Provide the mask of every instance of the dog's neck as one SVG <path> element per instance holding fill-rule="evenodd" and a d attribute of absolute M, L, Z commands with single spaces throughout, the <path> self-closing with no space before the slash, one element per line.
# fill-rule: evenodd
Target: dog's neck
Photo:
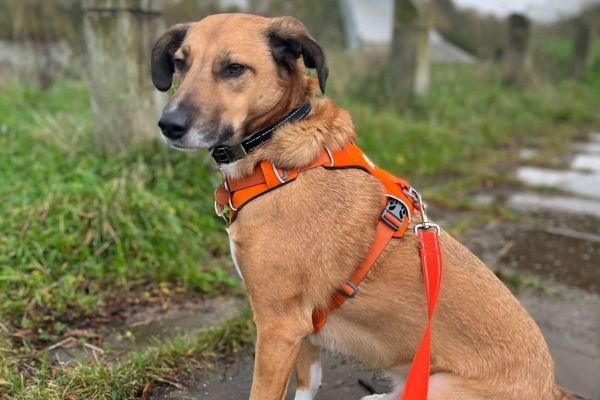
<path fill-rule="evenodd" d="M 219 164 L 226 164 L 238 161 L 271 139 L 275 131 L 284 124 L 291 123 L 304 119 L 309 115 L 312 109 L 311 103 L 308 101 L 301 106 L 288 113 L 281 119 L 275 123 L 270 125 L 247 137 L 238 144 L 234 145 L 222 145 L 211 148 L 211 154 L 214 160 Z"/>
<path fill-rule="evenodd" d="M 220 164 L 219 168 L 227 178 L 239 179 L 251 174 L 259 162 L 266 160 L 271 162 L 279 168 L 289 170 L 302 168 L 317 159 L 325 147 L 332 151 L 339 151 L 349 142 L 355 139 L 355 133 L 352 121 L 348 113 L 340 108 L 335 107 L 329 99 L 311 100 L 312 112 L 304 119 L 291 123 L 285 124 L 275 130 L 271 139 L 254 149 L 254 151 L 238 161 L 226 164 Z"/>

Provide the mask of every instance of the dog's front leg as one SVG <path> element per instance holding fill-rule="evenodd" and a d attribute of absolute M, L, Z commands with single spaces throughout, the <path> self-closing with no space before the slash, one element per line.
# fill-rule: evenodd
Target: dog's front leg
<path fill-rule="evenodd" d="M 275 316 L 271 315 L 270 319 L 263 319 L 255 317 L 257 328 L 257 336 L 255 364 L 250 400 L 282 400 L 285 395 L 291 373 L 298 356 L 303 339 L 311 332 L 311 325 L 307 330 L 298 314 L 292 312 L 285 316 Z"/>
<path fill-rule="evenodd" d="M 295 396 L 295 400 L 313 400 L 316 395 L 321 384 L 322 372 L 320 357 L 321 349 L 315 345 L 311 344 L 308 338 L 305 338 L 301 345 L 300 352 L 297 358 L 296 365 L 296 375 L 297 387 Z"/>

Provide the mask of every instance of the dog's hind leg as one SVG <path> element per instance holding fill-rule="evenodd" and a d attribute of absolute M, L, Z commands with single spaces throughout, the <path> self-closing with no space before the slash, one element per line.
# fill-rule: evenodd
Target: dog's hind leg
<path fill-rule="evenodd" d="M 295 400 L 313 400 L 316 395 L 321 384 L 322 372 L 320 357 L 321 349 L 311 343 L 307 337 L 301 344 L 300 352 L 297 359 L 295 368 L 296 372 L 297 387 L 295 396 Z"/>

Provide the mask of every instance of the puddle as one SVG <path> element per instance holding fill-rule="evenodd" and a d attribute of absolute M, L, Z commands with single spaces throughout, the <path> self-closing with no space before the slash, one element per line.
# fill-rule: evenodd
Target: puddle
<path fill-rule="evenodd" d="M 506 204 L 508 207 L 518 212 L 541 212 L 575 214 L 583 214 L 600 219 L 600 200 L 594 200 L 586 199 L 570 196 L 551 196 L 539 194 L 525 193 L 517 193 L 509 197 Z M 479 202 L 476 204 L 487 205 L 486 203 Z"/>
<path fill-rule="evenodd" d="M 557 189 L 561 192 L 570 192 L 575 195 L 600 198 L 600 133 L 591 133 L 589 142 L 580 142 L 573 144 L 573 150 L 577 152 L 572 156 L 570 164 L 570 169 L 566 170 L 550 169 L 528 166 L 519 167 L 516 172 L 517 178 L 526 185 L 534 188 L 545 187 Z M 520 152 L 528 153 L 530 149 L 525 149 Z M 527 161 L 526 157 L 522 161 Z"/>
<path fill-rule="evenodd" d="M 562 192 L 567 191 L 579 195 L 600 198 L 600 174 L 590 174 L 569 170 L 555 170 L 536 167 L 525 166 L 519 168 L 516 174 L 518 179 L 525 184 L 532 187 L 547 187 L 554 188 Z"/>
<path fill-rule="evenodd" d="M 600 143 L 591 143 L 579 142 L 574 144 L 574 149 L 579 152 L 584 153 L 600 155 Z"/>
<path fill-rule="evenodd" d="M 580 170 L 593 172 L 596 173 L 600 173 L 600 155 L 588 154 L 577 154 L 571 164 L 571 168 Z"/>
<path fill-rule="evenodd" d="M 505 239 L 511 248 L 500 261 L 517 270 L 525 270 L 600 294 L 600 131 L 589 134 L 589 141 L 574 143 L 573 148 L 576 153 L 571 157 L 570 170 L 557 170 L 526 166 L 519 167 L 516 174 L 520 181 L 531 188 L 543 187 L 557 189 L 560 193 L 550 195 L 546 193 L 517 193 L 510 196 L 507 201 L 507 206 L 516 212 L 529 214 L 536 221 L 528 226 L 518 226 L 505 234 Z"/>
<path fill-rule="evenodd" d="M 541 153 L 542 152 L 538 149 L 532 148 L 523 148 L 519 149 L 519 159 L 524 160 L 530 160 L 540 155 Z"/>

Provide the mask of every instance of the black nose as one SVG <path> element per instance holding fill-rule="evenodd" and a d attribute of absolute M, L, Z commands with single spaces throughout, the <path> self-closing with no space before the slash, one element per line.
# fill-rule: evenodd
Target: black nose
<path fill-rule="evenodd" d="M 190 121 L 188 117 L 187 113 L 179 108 L 173 109 L 175 110 L 164 111 L 158 123 L 158 125 L 165 136 L 171 139 L 177 139 L 182 137 L 187 131 L 190 125 Z"/>

